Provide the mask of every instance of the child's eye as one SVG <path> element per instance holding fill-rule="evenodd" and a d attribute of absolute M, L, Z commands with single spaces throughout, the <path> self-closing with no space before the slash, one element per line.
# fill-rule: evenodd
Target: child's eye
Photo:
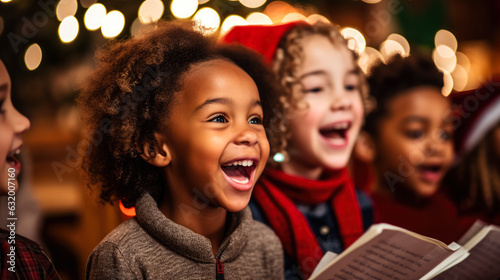
<path fill-rule="evenodd" d="M 262 124 L 263 122 L 262 117 L 256 116 L 252 118 L 251 118 L 249 122 L 251 124 Z"/>
<path fill-rule="evenodd" d="M 212 122 L 223 123 L 227 122 L 227 118 L 226 116 L 222 114 L 219 114 L 209 119 L 209 122 Z"/>
<path fill-rule="evenodd" d="M 423 132 L 422 130 L 410 130 L 405 132 L 406 136 L 411 139 L 418 139 L 422 137 L 424 133 Z"/>
<path fill-rule="evenodd" d="M 356 85 L 345 85 L 345 90 L 349 91 L 353 91 L 358 89 L 358 86 Z"/>
<path fill-rule="evenodd" d="M 304 88 L 303 93 L 319 93 L 323 91 L 323 88 L 321 87 L 315 87 L 313 88 L 305 89 Z"/>
<path fill-rule="evenodd" d="M 452 132 L 448 132 L 448 131 L 443 130 L 439 132 L 440 139 L 442 139 L 444 141 L 448 141 L 452 139 L 453 135 L 453 133 Z"/>

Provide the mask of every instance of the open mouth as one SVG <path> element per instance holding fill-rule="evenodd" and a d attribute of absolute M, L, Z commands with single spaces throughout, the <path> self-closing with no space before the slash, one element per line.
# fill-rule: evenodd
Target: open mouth
<path fill-rule="evenodd" d="M 426 181 L 430 183 L 436 183 L 441 179 L 443 172 L 443 167 L 440 165 L 435 164 L 437 165 L 422 165 L 418 167 L 419 172 L 422 178 Z"/>
<path fill-rule="evenodd" d="M 240 190 L 249 188 L 248 186 L 252 187 L 252 184 L 250 184 L 253 180 L 253 175 L 256 168 L 257 161 L 251 160 L 240 160 L 236 161 L 232 161 L 221 166 L 223 173 L 228 180 L 230 184 Z"/>
<path fill-rule="evenodd" d="M 10 166 L 18 171 L 20 171 L 21 166 L 19 161 L 15 156 L 19 155 L 20 153 L 20 149 L 16 149 L 16 150 L 12 152 L 7 155 L 6 161 L 8 164 Z"/>
<path fill-rule="evenodd" d="M 328 143 L 332 146 L 336 148 L 340 147 L 344 147 L 348 143 L 348 139 L 347 134 L 351 126 L 351 122 L 340 122 L 333 124 L 320 128 L 319 132 Z"/>

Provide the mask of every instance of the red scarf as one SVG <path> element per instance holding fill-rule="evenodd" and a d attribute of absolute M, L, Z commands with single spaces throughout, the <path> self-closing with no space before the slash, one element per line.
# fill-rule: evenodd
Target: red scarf
<path fill-rule="evenodd" d="M 274 169 L 266 169 L 260 180 L 255 187 L 253 193 L 255 199 L 264 213 L 270 225 L 281 241 L 286 252 L 300 268 L 305 278 L 309 277 L 323 255 L 322 250 L 308 222 L 304 216 L 297 208 L 294 202 L 309 204 L 318 204 L 329 200 L 336 216 L 340 234 L 345 249 L 363 234 L 363 228 L 361 212 L 357 200 L 354 188 L 346 168 L 334 172 L 325 180 L 312 180 L 301 177 L 286 174 L 282 171 Z"/>

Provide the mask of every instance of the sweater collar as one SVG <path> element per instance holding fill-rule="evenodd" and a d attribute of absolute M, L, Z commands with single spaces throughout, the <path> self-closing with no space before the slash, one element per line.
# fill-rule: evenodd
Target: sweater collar
<path fill-rule="evenodd" d="M 145 193 L 136 202 L 136 218 L 138 223 L 152 236 L 159 240 L 165 246 L 179 254 L 198 262 L 209 263 L 214 263 L 214 256 L 212 252 L 212 247 L 209 239 L 201 235 L 194 232 L 189 229 L 174 222 L 166 217 L 159 209 L 157 203 L 149 193 Z M 216 257 L 221 259 L 222 262 L 230 261 L 238 257 L 241 253 L 247 241 L 247 234 L 251 229 L 252 218 L 250 210 L 247 206 L 245 209 L 240 212 L 234 213 L 228 212 L 228 229 L 224 238 L 220 246 Z"/>

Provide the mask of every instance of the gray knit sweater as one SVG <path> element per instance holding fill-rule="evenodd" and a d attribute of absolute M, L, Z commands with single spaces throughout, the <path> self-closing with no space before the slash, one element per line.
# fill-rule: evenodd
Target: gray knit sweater
<path fill-rule="evenodd" d="M 139 199 L 136 204 L 136 217 L 123 223 L 111 232 L 92 252 L 87 263 L 86 279 L 202 279 L 216 279 L 216 262 L 209 239 L 171 221 L 161 213 L 155 201 L 150 195 L 146 194 Z M 283 251 L 279 240 L 271 230 L 259 222 L 253 220 L 248 207 L 238 213 L 229 213 L 229 220 L 228 233 L 221 244 L 216 256 L 222 263 L 224 279 L 283 279 L 284 272 L 283 263 Z"/>

